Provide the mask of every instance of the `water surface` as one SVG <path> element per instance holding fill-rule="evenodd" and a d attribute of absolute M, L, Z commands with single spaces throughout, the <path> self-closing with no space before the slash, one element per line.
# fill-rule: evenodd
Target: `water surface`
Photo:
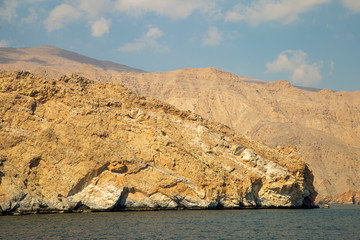
<path fill-rule="evenodd" d="M 360 206 L 331 206 L 331 209 L 311 209 L 307 210 L 291 209 L 245 210 L 201 210 L 157 211 L 100 212 L 96 213 L 59 214 L 45 214 L 18 216 L 0 216 L 0 239 L 356 239 L 360 240 Z"/>

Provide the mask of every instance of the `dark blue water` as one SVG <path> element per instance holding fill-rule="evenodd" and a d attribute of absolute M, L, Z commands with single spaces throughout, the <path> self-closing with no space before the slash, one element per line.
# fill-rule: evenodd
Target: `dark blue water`
<path fill-rule="evenodd" d="M 66 214 L 57 214 L 14 216 L 0 216 L 0 239 L 7 239 L 348 239 L 360 239 L 360 206 L 333 206 L 329 209 L 295 210 L 192 210 L 166 211 L 128 212 L 110 212 Z"/>

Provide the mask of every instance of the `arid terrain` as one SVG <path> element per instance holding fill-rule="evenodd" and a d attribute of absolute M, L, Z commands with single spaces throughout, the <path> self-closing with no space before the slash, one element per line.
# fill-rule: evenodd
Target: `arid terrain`
<path fill-rule="evenodd" d="M 0 72 L 0 214 L 95 210 L 144 209 L 193 209 L 224 208 L 313 207 L 316 194 L 313 184 L 313 175 L 298 153 L 291 148 L 271 148 L 241 135 L 235 135 L 234 131 L 223 124 L 209 121 L 189 111 L 181 111 L 168 104 L 137 95 L 118 83 L 98 83 L 77 75 L 64 76 L 58 79 L 48 79 L 26 72 Z"/>
<path fill-rule="evenodd" d="M 169 103 L 182 110 L 189 110 L 207 119 L 223 123 L 231 127 L 238 134 L 243 134 L 273 147 L 279 146 L 284 147 L 291 145 L 295 147 L 314 172 L 316 189 L 319 193 L 318 201 L 322 200 L 343 203 L 360 203 L 359 195 L 360 189 L 360 92 L 336 92 L 325 89 L 320 91 L 295 87 L 286 81 L 269 82 L 238 76 L 212 68 L 200 69 L 185 69 L 163 73 L 148 73 L 136 69 L 116 67 L 107 67 L 93 60 L 82 61 L 83 57 L 73 58 L 71 53 L 51 47 L 34 48 L 11 50 L 0 48 L 0 68 L 7 70 L 26 70 L 47 77 L 57 77 L 74 72 L 93 80 L 103 82 L 118 82 L 141 95 L 148 96 Z"/>

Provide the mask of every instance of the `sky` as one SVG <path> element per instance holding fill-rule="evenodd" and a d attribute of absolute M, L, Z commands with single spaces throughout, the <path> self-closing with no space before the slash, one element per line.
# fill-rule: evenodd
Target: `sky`
<path fill-rule="evenodd" d="M 107 60 L 152 72 L 163 72 L 186 68 L 197 68 L 212 67 L 244 76 L 270 81 L 287 80 L 294 85 L 338 90 L 355 91 L 360 90 L 360 0 L 176 0 L 14 0 L 0 0 L 0 47 L 9 47 L 18 48 L 50 45 L 101 60 Z"/>

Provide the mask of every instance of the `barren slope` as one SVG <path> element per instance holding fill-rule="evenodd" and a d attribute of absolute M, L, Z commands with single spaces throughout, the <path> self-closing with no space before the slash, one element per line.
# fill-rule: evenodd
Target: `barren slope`
<path fill-rule="evenodd" d="M 40 47 L 18 48 L 0 48 L 0 64 L 2 70 L 22 70 L 31 71 L 34 73 L 47 77 L 57 78 L 65 74 L 69 74 L 77 71 L 81 72 L 82 71 L 86 72 L 91 71 L 95 78 L 98 71 L 105 72 L 145 72 L 142 70 L 133 68 L 120 64 L 109 61 L 102 61 L 91 58 L 69 51 L 49 46 L 42 46 Z"/>
<path fill-rule="evenodd" d="M 360 92 L 333 92 L 329 90 L 323 90 L 319 92 L 305 91 L 294 87 L 285 81 L 281 81 L 265 84 L 249 84 L 242 81 L 242 79 L 232 74 L 209 68 L 210 69 L 185 69 L 166 73 L 124 74 L 118 75 L 116 79 L 128 87 L 137 91 L 138 93 L 168 102 L 182 109 L 192 111 L 212 120 L 219 121 L 232 127 L 238 132 L 249 136 L 272 146 L 286 146 L 290 144 L 296 146 L 305 159 L 309 163 L 315 174 L 315 184 L 321 198 L 335 195 L 349 190 L 360 191 L 360 128 Z"/>

